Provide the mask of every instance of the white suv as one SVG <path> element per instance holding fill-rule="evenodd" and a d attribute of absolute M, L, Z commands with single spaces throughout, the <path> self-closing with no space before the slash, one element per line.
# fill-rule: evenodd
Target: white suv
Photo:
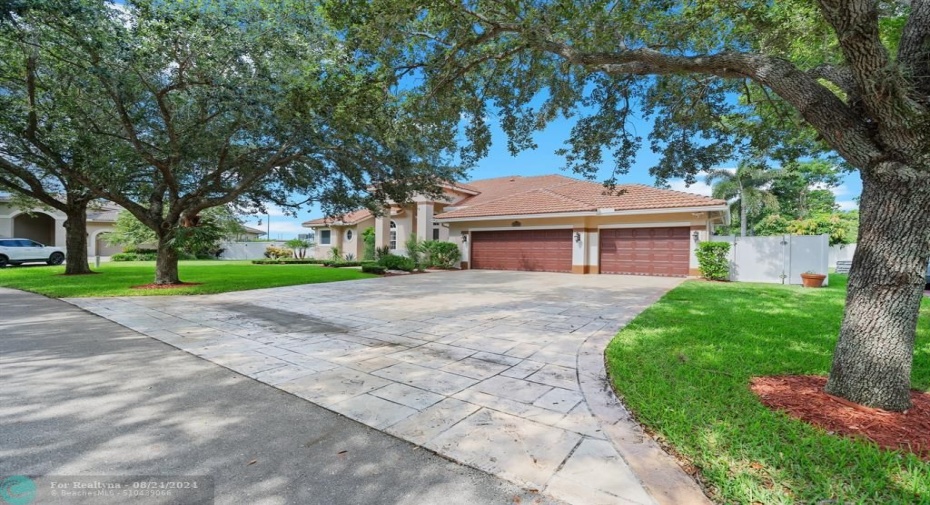
<path fill-rule="evenodd" d="M 29 239 L 13 238 L 8 239 L 0 239 L 0 268 L 10 265 L 16 265 L 28 262 L 43 262 L 49 265 L 59 265 L 65 261 L 65 252 L 62 248 L 47 246 Z"/>

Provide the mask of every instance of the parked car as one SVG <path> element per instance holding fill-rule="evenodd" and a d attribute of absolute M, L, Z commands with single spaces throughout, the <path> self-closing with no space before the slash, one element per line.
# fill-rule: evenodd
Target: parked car
<path fill-rule="evenodd" d="M 0 268 L 10 265 L 18 265 L 23 263 L 36 262 L 42 262 L 52 265 L 59 265 L 64 262 L 66 256 L 64 249 L 51 246 L 47 246 L 29 239 L 15 238 L 0 239 Z"/>

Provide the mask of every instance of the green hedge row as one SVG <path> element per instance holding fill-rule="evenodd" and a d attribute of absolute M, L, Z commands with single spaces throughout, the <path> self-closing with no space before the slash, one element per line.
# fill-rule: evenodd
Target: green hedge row
<path fill-rule="evenodd" d="M 270 264 L 278 265 L 293 264 L 323 264 L 327 263 L 323 260 L 315 259 L 295 259 L 292 258 L 288 259 L 268 259 L 252 260 L 252 264 L 261 264 L 265 265 Z"/>

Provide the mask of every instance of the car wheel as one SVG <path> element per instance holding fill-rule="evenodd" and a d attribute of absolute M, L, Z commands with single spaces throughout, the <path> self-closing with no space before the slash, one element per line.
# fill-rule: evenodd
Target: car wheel
<path fill-rule="evenodd" d="M 65 258 L 61 252 L 54 252 L 49 258 L 47 262 L 48 265 L 58 265 L 62 264 Z"/>
<path fill-rule="evenodd" d="M 7 259 L 9 258 L 4 255 L 0 255 L 0 269 L 9 265 L 9 260 Z"/>

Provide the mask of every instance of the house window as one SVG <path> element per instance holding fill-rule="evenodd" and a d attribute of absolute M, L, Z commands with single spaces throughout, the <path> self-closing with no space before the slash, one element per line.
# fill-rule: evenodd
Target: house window
<path fill-rule="evenodd" d="M 321 230 L 320 233 L 320 244 L 323 245 L 330 245 L 331 241 L 331 231 L 329 230 Z"/>
<path fill-rule="evenodd" d="M 391 220 L 390 225 L 389 242 L 389 246 L 390 250 L 397 250 L 397 227 L 395 222 Z"/>
<path fill-rule="evenodd" d="M 436 241 L 440 239 L 440 228 L 438 224 L 434 224 L 432 231 L 432 240 Z"/>
<path fill-rule="evenodd" d="M 351 230 L 347 230 L 346 233 L 346 239 L 347 241 L 351 241 L 353 237 L 353 231 Z"/>

